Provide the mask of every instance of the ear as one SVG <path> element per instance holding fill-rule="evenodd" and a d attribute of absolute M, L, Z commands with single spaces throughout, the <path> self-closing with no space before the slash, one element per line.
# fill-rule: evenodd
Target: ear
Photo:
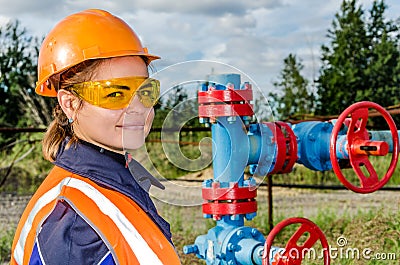
<path fill-rule="evenodd" d="M 69 91 L 62 89 L 60 89 L 57 94 L 58 101 L 63 111 L 66 115 L 68 119 L 73 118 L 71 119 L 75 119 L 75 115 L 77 110 L 77 97 Z"/>

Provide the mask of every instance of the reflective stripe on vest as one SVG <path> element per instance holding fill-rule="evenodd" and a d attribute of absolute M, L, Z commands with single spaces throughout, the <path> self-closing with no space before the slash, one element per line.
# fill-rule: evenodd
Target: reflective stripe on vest
<path fill-rule="evenodd" d="M 74 209 L 99 235 L 110 249 L 117 264 L 180 264 L 179 259 L 173 247 L 157 226 L 140 207 L 127 197 L 117 192 L 100 187 L 91 181 L 56 167 L 56 174 L 51 173 L 48 178 L 53 175 L 59 182 L 51 188 L 45 180 L 44 185 L 48 187 L 46 192 L 42 190 L 38 190 L 40 196 L 27 206 L 28 213 L 23 215 L 16 233 L 17 241 L 13 243 L 12 264 L 18 264 L 27 264 L 30 256 L 37 233 L 43 222 L 52 211 L 59 200 L 66 200 Z"/>

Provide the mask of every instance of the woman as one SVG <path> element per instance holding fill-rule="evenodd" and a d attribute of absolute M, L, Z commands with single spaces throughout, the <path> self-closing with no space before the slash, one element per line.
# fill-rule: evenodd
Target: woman
<path fill-rule="evenodd" d="M 39 55 L 37 93 L 44 96 L 57 97 L 58 103 L 54 111 L 55 118 L 44 137 L 43 142 L 44 157 L 54 163 L 54 167 L 32 198 L 21 218 L 13 243 L 11 264 L 179 264 L 179 260 L 172 243 L 169 224 L 160 217 L 146 190 L 136 179 L 154 180 L 146 170 L 134 161 L 126 161 L 124 150 L 137 148 L 143 145 L 153 120 L 154 114 L 153 106 L 156 102 L 159 92 L 159 82 L 148 77 L 148 64 L 159 57 L 150 54 L 142 46 L 134 31 L 122 20 L 105 11 L 92 9 L 74 14 L 59 22 L 44 40 Z M 134 168 L 132 177 L 127 163 Z"/>

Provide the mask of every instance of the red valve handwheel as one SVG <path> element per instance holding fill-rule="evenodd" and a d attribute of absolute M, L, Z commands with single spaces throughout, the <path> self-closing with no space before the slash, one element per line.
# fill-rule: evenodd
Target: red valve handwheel
<path fill-rule="evenodd" d="M 269 256 L 273 241 L 282 229 L 290 225 L 295 224 L 302 224 L 297 230 L 291 237 L 286 245 L 283 253 L 279 256 L 280 257 L 271 264 L 276 265 L 297 265 L 301 264 L 303 257 L 307 250 L 311 248 L 319 239 L 324 250 L 323 251 L 324 265 L 330 265 L 329 245 L 326 238 L 324 234 L 321 230 L 316 224 L 309 220 L 305 218 L 295 217 L 297 218 L 289 218 L 284 220 L 275 226 L 271 231 L 267 237 L 264 247 L 264 253 L 262 259 L 262 265 L 269 265 L 270 256 Z M 304 233 L 308 233 L 309 235 L 306 241 L 300 246 L 297 244 L 299 239 Z"/>
<path fill-rule="evenodd" d="M 330 143 L 330 158 L 334 172 L 346 188 L 358 193 L 371 193 L 383 187 L 394 173 L 398 159 L 399 149 L 399 139 L 395 123 L 389 113 L 384 108 L 377 104 L 372 102 L 363 101 L 354 104 L 349 107 L 339 116 L 331 134 Z M 391 163 L 386 173 L 382 179 L 379 178 L 373 166 L 368 158 L 368 154 L 363 154 L 357 153 L 353 147 L 356 144 L 361 141 L 369 141 L 369 136 L 366 127 L 368 119 L 368 109 L 370 108 L 375 109 L 382 115 L 389 126 L 393 140 L 393 149 Z M 341 171 L 337 157 L 336 146 L 339 131 L 341 130 L 341 127 L 345 120 L 350 114 L 350 122 L 348 127 L 347 136 L 348 147 L 347 149 L 351 165 L 358 177 L 361 185 L 359 186 L 354 185 L 346 179 Z M 368 178 L 362 171 L 361 167 L 364 165 L 369 174 Z"/>

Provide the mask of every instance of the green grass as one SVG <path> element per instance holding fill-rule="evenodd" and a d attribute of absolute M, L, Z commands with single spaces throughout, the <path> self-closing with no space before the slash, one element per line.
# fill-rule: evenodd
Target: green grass
<path fill-rule="evenodd" d="M 327 209 L 321 209 L 316 216 L 309 218 L 319 226 L 326 236 L 330 247 L 333 248 L 331 264 L 350 265 L 354 265 L 363 264 L 367 265 L 384 264 L 399 264 L 400 256 L 400 213 L 383 213 L 383 211 L 374 212 L 370 211 L 360 211 L 354 214 L 348 213 L 338 216 L 334 211 Z M 169 205 L 166 207 L 162 207 L 161 212 L 171 223 L 171 227 L 173 232 L 173 239 L 181 258 L 182 264 L 206 264 L 198 259 L 193 254 L 189 255 L 184 255 L 182 251 L 183 245 L 193 244 L 195 239 L 199 235 L 206 234 L 209 228 L 213 227 L 215 224 L 208 219 L 203 219 L 204 224 L 199 224 L 199 220 L 201 211 L 198 206 L 188 209 Z M 274 246 L 284 247 L 292 234 L 297 230 L 298 226 L 294 225 L 285 229 L 278 235 L 274 241 Z M 246 222 L 246 226 L 256 227 L 257 229 L 265 234 L 266 229 L 265 218 L 266 214 L 262 208 L 254 221 Z M 396 255 L 396 260 L 385 260 L 385 261 L 373 259 L 373 253 L 378 253 L 382 255 Z M 322 260 L 317 258 L 305 258 L 302 264 L 323 264 Z M 340 237 L 344 237 L 347 241 L 347 245 L 340 247 L 337 245 L 337 241 Z M 277 222 L 293 216 L 280 215 L 276 218 Z M 315 245 L 316 253 L 321 253 L 321 246 L 317 242 Z M 362 254 L 364 250 L 366 251 L 370 250 L 373 252 L 366 252 L 367 256 Z M 358 251 L 359 255 L 355 252 L 351 251 Z M 196 211 L 191 214 L 190 211 Z"/>
<path fill-rule="evenodd" d="M 7 262 L 10 260 L 11 256 L 11 248 L 14 232 L 15 229 L 13 228 L 8 228 L 10 229 L 5 229 L 0 231 L 0 263 Z"/>
<path fill-rule="evenodd" d="M 369 248 L 376 252 L 397 253 L 397 260 L 384 262 L 377 260 L 369 260 L 339 259 L 333 260 L 332 264 L 350 265 L 355 264 L 399 264 L 400 256 L 400 212 L 388 213 L 384 211 L 360 211 L 356 213 L 345 212 L 339 216 L 335 211 L 328 209 L 319 209 L 318 214 L 309 217 L 325 232 L 331 246 L 336 246 L 336 240 L 341 236 L 345 236 L 349 243 L 348 247 L 356 247 L 360 249 Z M 22 161 L 15 163 L 3 186 L 0 188 L 0 192 L 11 192 L 21 194 L 28 194 L 35 191 L 48 172 L 52 165 L 42 158 L 40 140 L 43 134 L 38 133 L 26 135 L 20 139 L 26 140 L 8 149 L 0 150 L 0 168 L 11 164 L 14 158 L 19 158 L 34 146 L 32 151 Z M 213 220 L 202 218 L 201 207 L 181 207 L 168 205 L 160 207 L 160 214 L 170 222 L 174 240 L 183 264 L 206 264 L 192 255 L 183 255 L 182 246 L 192 244 L 198 235 L 206 234 L 208 230 L 215 225 Z M 202 155 L 199 148 L 192 144 L 207 135 L 206 131 L 202 136 L 190 134 L 182 135 L 179 140 L 187 142 L 179 146 L 175 144 L 161 146 L 161 144 L 152 142 L 146 144 L 152 158 L 152 161 L 166 178 L 174 179 L 186 174 L 191 170 L 181 170 L 168 160 L 162 148 L 179 148 L 183 155 L 190 159 L 195 159 Z M 331 172 L 314 172 L 298 164 L 291 174 L 273 175 L 274 183 L 323 185 L 341 185 L 336 176 Z M 0 261 L 8 261 L 14 229 L 0 230 Z M 246 222 L 247 226 L 257 227 L 264 235 L 268 233 L 267 212 L 267 206 L 260 206 L 257 217 L 252 222 Z M 384 157 L 369 157 L 380 176 L 384 174 L 390 162 L 390 156 Z M 284 246 L 291 234 L 295 231 L 296 227 L 290 227 L 276 238 L 277 244 Z M 400 165 L 387 185 L 400 186 Z M 292 216 L 287 216 L 284 211 L 275 212 L 275 223 Z M 345 169 L 343 173 L 358 184 L 351 169 Z M 3 179 L 7 170 L 0 170 L 0 183 Z M 204 143 L 204 149 L 210 148 L 209 143 Z M 304 215 L 300 209 L 296 216 Z M 307 264 L 314 264 L 311 259 Z"/>
<path fill-rule="evenodd" d="M 398 264 L 400 257 L 400 212 L 371 211 L 361 210 L 355 213 L 348 212 L 338 215 L 333 209 L 326 208 L 318 210 L 317 215 L 308 217 L 318 225 L 325 234 L 331 247 L 338 248 L 337 241 L 339 237 L 345 237 L 348 243 L 343 249 L 343 251 L 354 249 L 361 251 L 365 249 L 370 249 L 375 253 L 387 254 L 396 253 L 396 260 L 386 260 L 383 264 L 382 260 L 368 260 L 360 256 L 359 260 L 351 257 L 350 252 L 348 258 L 344 254 L 332 260 L 332 264 L 351 265 L 366 264 L 364 265 L 387 264 Z M 162 204 L 158 206 L 160 214 L 171 224 L 171 231 L 173 235 L 173 239 L 183 264 L 206 264 L 194 255 L 184 255 L 182 249 L 184 245 L 193 244 L 197 236 L 204 234 L 211 228 L 215 226 L 215 222 L 209 219 L 202 218 L 201 206 L 191 207 L 184 207 Z M 8 229 L 0 231 L 0 262 L 7 262 L 10 258 L 10 250 L 14 231 L 13 227 Z M 267 217 L 267 207 L 259 207 L 258 214 L 254 220 L 246 222 L 246 226 L 255 227 L 266 236 L 268 230 Z M 274 242 L 274 246 L 284 247 L 287 241 L 297 228 L 297 226 L 291 226 L 284 230 L 277 237 Z M 282 220 L 294 216 L 287 216 L 283 210 L 277 214 L 275 224 Z M 301 264 L 323 264 L 319 259 L 316 263 L 314 259 L 306 260 Z M 295 216 L 303 216 L 300 210 Z M 321 249 L 316 243 L 317 251 Z M 338 255 L 340 252 L 333 252 Z"/>
<path fill-rule="evenodd" d="M 0 193 L 3 192 L 21 194 L 30 194 L 34 192 L 44 179 L 52 166 L 52 164 L 43 158 L 41 148 L 41 140 L 43 136 L 43 133 L 29 133 L 21 136 L 17 144 L 10 145 L 9 147 L 3 147 L 0 151 L 0 181 L 3 185 L 0 186 Z"/>

